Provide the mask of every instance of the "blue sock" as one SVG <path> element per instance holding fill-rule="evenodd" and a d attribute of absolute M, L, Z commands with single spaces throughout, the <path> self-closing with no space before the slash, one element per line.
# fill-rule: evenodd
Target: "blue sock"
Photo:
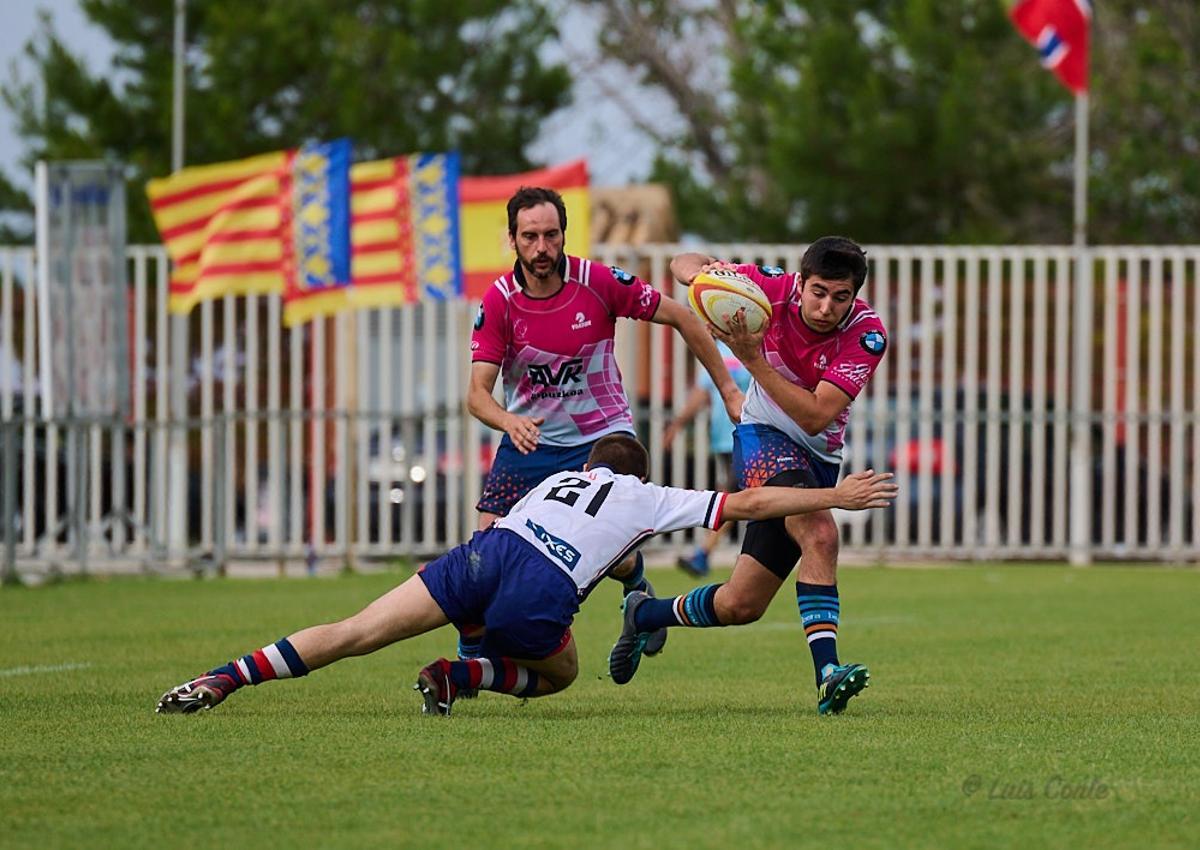
<path fill-rule="evenodd" d="M 824 669 L 829 665 L 838 665 L 837 636 L 840 608 L 837 585 L 820 585 L 797 582 L 796 589 L 799 612 L 813 660 L 817 684 L 821 683 Z"/>
<path fill-rule="evenodd" d="M 646 591 L 647 585 L 644 576 L 644 559 L 642 553 L 638 551 L 635 556 L 635 566 L 629 575 L 620 579 L 623 585 L 625 595 L 635 591 Z"/>
<path fill-rule="evenodd" d="M 709 627 L 721 626 L 715 608 L 715 595 L 721 584 L 711 584 L 697 588 L 682 596 L 665 599 L 647 599 L 636 609 L 635 624 L 639 631 L 648 632 L 670 626 Z"/>
<path fill-rule="evenodd" d="M 479 657 L 482 650 L 484 635 L 482 634 L 470 636 L 460 632 L 458 641 L 457 654 L 459 659 L 474 659 Z"/>

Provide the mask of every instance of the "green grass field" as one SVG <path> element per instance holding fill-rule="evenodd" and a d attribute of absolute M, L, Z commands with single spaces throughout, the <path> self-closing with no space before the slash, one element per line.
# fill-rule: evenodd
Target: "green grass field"
<path fill-rule="evenodd" d="M 0 847 L 134 846 L 560 848 L 979 847 L 1197 847 L 1200 840 L 1200 572 L 1193 570 L 978 566 L 952 569 L 848 569 L 842 574 L 842 659 L 869 663 L 873 685 L 839 717 L 816 716 L 809 658 L 790 593 L 782 592 L 762 622 L 747 627 L 674 632 L 663 656 L 645 661 L 635 681 L 621 688 L 600 677 L 619 622 L 616 583 L 598 589 L 576 624 L 582 675 L 567 693 L 526 703 L 492 693 L 458 705 L 449 719 L 422 717 L 411 684 L 420 665 L 454 649 L 448 630 L 333 666 L 302 680 L 246 689 L 210 713 L 159 717 L 152 708 L 164 689 L 307 624 L 346 616 L 403 578 L 403 574 L 269 581 L 98 580 L 0 592 Z M 690 587 L 682 573 L 654 572 L 661 595 Z"/>

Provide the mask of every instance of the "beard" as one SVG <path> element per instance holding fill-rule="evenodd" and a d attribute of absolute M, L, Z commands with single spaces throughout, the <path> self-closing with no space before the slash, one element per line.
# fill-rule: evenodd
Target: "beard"
<path fill-rule="evenodd" d="M 521 264 L 527 274 L 540 280 L 546 280 L 557 272 L 561 255 L 542 252 L 527 260 L 522 257 Z"/>

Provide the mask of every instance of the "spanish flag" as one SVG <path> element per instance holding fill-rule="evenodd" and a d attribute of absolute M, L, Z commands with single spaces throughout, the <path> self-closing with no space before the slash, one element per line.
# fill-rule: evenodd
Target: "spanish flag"
<path fill-rule="evenodd" d="M 150 180 L 147 187 L 152 213 L 173 265 L 168 306 L 172 312 L 187 313 L 201 300 L 231 294 L 282 292 L 290 247 L 287 243 L 291 173 L 295 151 L 281 151 L 227 163 L 185 168 L 165 178 Z"/>
<path fill-rule="evenodd" d="M 462 236 L 462 266 L 464 281 L 464 294 L 469 298 L 480 298 L 494 279 L 513 268 L 514 255 L 508 239 L 507 201 L 519 187 L 528 186 L 553 188 L 562 194 L 568 212 L 567 249 L 571 254 L 585 256 L 589 253 L 590 213 L 589 183 L 586 160 L 577 160 L 563 165 L 511 175 L 487 177 L 463 177 L 459 183 L 460 221 Z"/>

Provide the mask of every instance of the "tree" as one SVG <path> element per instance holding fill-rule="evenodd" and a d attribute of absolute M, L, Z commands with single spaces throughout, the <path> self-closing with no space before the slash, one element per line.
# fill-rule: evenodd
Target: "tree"
<path fill-rule="evenodd" d="M 682 118 L 682 131 L 647 117 L 637 123 L 663 146 L 654 174 L 673 186 L 684 228 L 709 238 L 802 241 L 817 233 L 839 232 L 876 242 L 1070 242 L 1074 115 L 1070 95 L 1037 64 L 1036 54 L 1017 34 L 999 0 L 862 0 L 849 9 L 842 0 L 667 2 L 663 0 L 589 0 L 602 21 L 601 49 L 610 60 L 636 70 L 643 82 L 668 94 Z M 1091 181 L 1091 241 L 1192 241 L 1200 218 L 1200 117 L 1190 105 L 1200 87 L 1200 61 L 1195 50 L 1200 14 L 1192 0 L 1120 0 L 1099 5 L 1094 37 Z"/>
<path fill-rule="evenodd" d="M 543 65 L 537 48 L 557 35 L 553 20 L 536 0 L 482 0 L 469 4 L 416 0 L 398 3 L 387 0 L 268 0 L 253 4 L 232 0 L 193 0 L 188 7 L 188 69 L 186 115 L 186 162 L 217 162 L 299 145 L 307 140 L 352 137 L 360 160 L 420 151 L 459 150 L 466 173 L 505 173 L 532 167 L 524 152 L 542 120 L 569 100 L 570 75 L 564 67 Z M 26 159 L 112 157 L 130 164 L 130 239 L 146 241 L 156 239 L 143 189 L 145 179 L 170 172 L 173 5 L 161 0 L 81 0 L 82 9 L 117 45 L 112 69 L 94 75 L 64 47 L 47 18 L 25 51 L 37 70 L 33 79 L 16 79 L 0 89 L 29 151 Z"/>

